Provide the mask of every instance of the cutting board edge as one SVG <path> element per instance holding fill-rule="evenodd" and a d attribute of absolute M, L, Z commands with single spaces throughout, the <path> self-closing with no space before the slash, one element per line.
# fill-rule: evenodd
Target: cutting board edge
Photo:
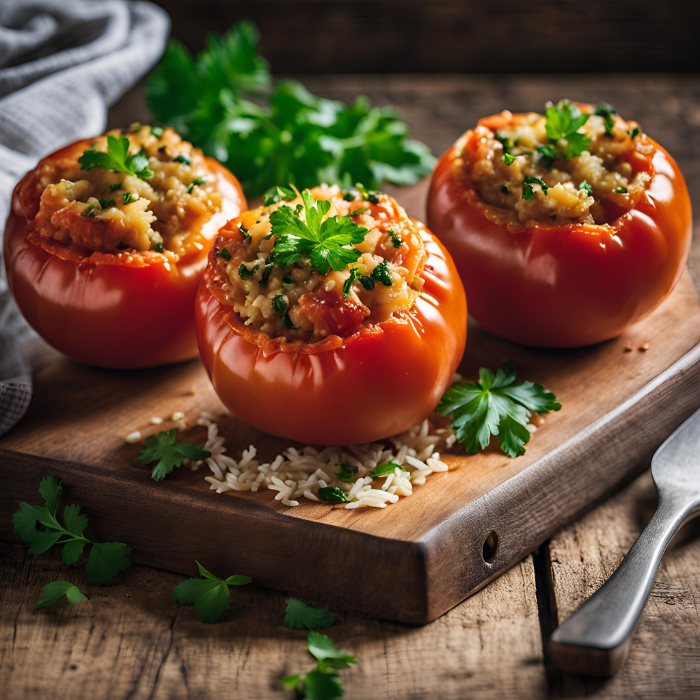
<path fill-rule="evenodd" d="M 427 621 L 435 619 L 480 589 L 535 550 L 559 530 L 592 508 L 647 467 L 653 454 L 663 441 L 700 406 L 700 392 L 693 392 L 693 383 L 700 387 L 700 343 L 667 369 L 607 414 L 542 458 L 483 496 L 453 514 L 419 539 L 426 547 L 429 600 Z M 494 531 L 498 538 L 498 548 L 489 563 L 483 557 L 485 538 Z M 597 460 L 594 476 L 589 469 L 578 478 L 574 468 L 587 460 Z M 638 420 L 643 416 L 654 416 L 642 433 L 644 440 L 637 439 Z M 456 564 L 454 550 L 470 553 Z M 569 464 L 569 469 L 562 469 L 562 461 Z"/>

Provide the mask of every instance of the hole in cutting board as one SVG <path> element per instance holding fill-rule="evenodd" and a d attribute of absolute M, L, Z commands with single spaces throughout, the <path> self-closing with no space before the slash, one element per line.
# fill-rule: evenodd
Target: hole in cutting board
<path fill-rule="evenodd" d="M 485 562 L 490 563 L 495 557 L 498 547 L 498 535 L 494 530 L 488 533 L 483 545 L 482 555 Z"/>

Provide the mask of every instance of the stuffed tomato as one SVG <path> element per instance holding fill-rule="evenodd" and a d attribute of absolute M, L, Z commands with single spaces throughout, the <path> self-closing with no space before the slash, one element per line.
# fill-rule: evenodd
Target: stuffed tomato
<path fill-rule="evenodd" d="M 632 324 L 650 313 L 670 294 L 684 270 L 691 240 L 691 207 L 685 182 L 673 158 L 633 122 L 624 121 L 610 105 L 578 105 L 563 101 L 556 105 L 548 104 L 545 115 L 501 113 L 481 120 L 443 155 L 433 175 L 428 202 L 428 224 L 452 254 L 465 286 L 471 315 L 485 329 L 510 340 L 529 345 L 566 348 L 589 345 L 618 336 Z"/>
<path fill-rule="evenodd" d="M 222 224 L 245 209 L 245 199 L 236 178 L 222 166 L 179 138 L 172 129 L 134 125 L 124 134 L 118 130 L 95 139 L 77 142 L 45 158 L 15 188 L 5 234 L 4 255 L 9 286 L 18 305 L 30 325 L 51 345 L 76 360 L 95 365 L 116 368 L 138 368 L 177 362 L 197 356 L 194 309 L 197 287 L 207 261 L 210 244 Z"/>
<path fill-rule="evenodd" d="M 391 197 L 361 188 L 345 191 L 323 186 L 244 214 L 221 228 L 199 289 L 196 311 L 200 355 L 222 402 L 236 415 L 257 428 L 277 436 L 313 444 L 357 444 L 391 436 L 420 423 L 434 410 L 462 357 L 466 340 L 466 297 L 450 255 L 423 225 L 411 219 Z"/>

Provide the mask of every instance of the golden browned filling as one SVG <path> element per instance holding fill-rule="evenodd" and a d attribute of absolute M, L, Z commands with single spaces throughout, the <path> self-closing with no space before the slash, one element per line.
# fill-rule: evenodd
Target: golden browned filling
<path fill-rule="evenodd" d="M 202 153 L 172 130 L 135 124 L 124 134 L 118 129 L 91 141 L 88 148 L 71 152 L 64 157 L 49 157 L 40 163 L 35 173 L 36 185 L 41 192 L 39 207 L 35 217 L 36 230 L 42 238 L 77 244 L 90 250 L 111 253 L 126 249 L 180 253 L 191 233 L 198 230 L 221 208 L 222 200 L 214 174 L 210 171 Z"/>
<path fill-rule="evenodd" d="M 313 343 L 333 335 L 348 336 L 367 323 L 382 323 L 398 312 L 410 308 L 420 293 L 423 283 L 421 275 L 426 257 L 425 246 L 420 232 L 422 225 L 410 219 L 393 198 L 360 187 L 343 192 L 337 187 L 322 186 L 300 193 L 289 191 L 280 194 L 290 198 L 245 213 L 221 230 L 224 248 L 215 248 L 215 259 L 225 275 L 227 300 L 246 325 L 260 330 L 271 338 L 281 337 Z"/>
<path fill-rule="evenodd" d="M 588 223 L 602 224 L 637 205 L 651 181 L 650 173 L 634 167 L 632 153 L 648 154 L 653 150 L 636 123 L 623 121 L 609 105 L 601 104 L 589 113 L 566 100 L 556 105 L 548 104 L 546 114 L 532 113 L 517 116 L 507 112 L 482 120 L 477 128 L 463 137 L 461 166 L 469 172 L 475 189 L 486 204 L 485 214 L 499 224 L 510 221 L 525 222 Z"/>

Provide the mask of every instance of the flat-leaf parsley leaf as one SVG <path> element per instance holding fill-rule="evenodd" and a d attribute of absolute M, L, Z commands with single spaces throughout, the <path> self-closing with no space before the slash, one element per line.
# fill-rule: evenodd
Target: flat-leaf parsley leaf
<path fill-rule="evenodd" d="M 549 104 L 546 109 L 546 122 L 545 127 L 547 135 L 551 142 L 556 145 L 561 139 L 565 140 L 566 144 L 562 151 L 563 156 L 568 159 L 579 155 L 587 149 L 592 139 L 577 131 L 588 121 L 589 115 L 584 113 L 576 106 L 572 104 L 567 100 L 561 100 L 558 105 Z"/>
<path fill-rule="evenodd" d="M 439 414 L 452 417 L 452 425 L 458 439 L 471 455 L 488 446 L 492 435 L 498 436 L 502 450 L 511 457 L 517 457 L 525 453 L 524 445 L 529 442 L 530 434 L 526 427 L 533 413 L 546 413 L 550 411 L 558 411 L 561 407 L 554 394 L 548 391 L 541 385 L 526 381 L 516 385 L 517 367 L 513 362 L 508 362 L 495 373 L 492 369 L 480 368 L 478 383 L 456 383 L 444 393 L 436 409 Z"/>
<path fill-rule="evenodd" d="M 118 138 L 110 134 L 107 138 L 107 152 L 90 149 L 86 150 L 78 161 L 81 165 L 81 170 L 88 170 L 94 168 L 101 168 L 124 173 L 145 180 L 153 176 L 153 172 L 150 168 L 148 157 L 143 149 L 136 154 L 128 155 L 130 144 L 128 137 Z"/>
<path fill-rule="evenodd" d="M 310 606 L 295 598 L 288 598 L 286 601 L 286 608 L 284 621 L 287 626 L 294 629 L 301 629 L 318 630 L 329 626 L 334 623 L 334 616 L 325 608 L 320 609 Z"/>
<path fill-rule="evenodd" d="M 34 607 L 36 610 L 53 604 L 65 596 L 68 601 L 72 603 L 79 603 L 88 599 L 74 584 L 64 581 L 56 581 L 48 584 L 42 589 L 39 600 Z"/>
<path fill-rule="evenodd" d="M 210 452 L 198 445 L 176 442 L 177 429 L 170 429 L 148 437 L 144 442 L 144 448 L 139 454 L 140 462 L 145 465 L 156 462 L 151 475 L 153 480 L 161 480 L 171 473 L 175 467 L 180 467 L 184 458 L 196 461 L 212 456 Z"/>

